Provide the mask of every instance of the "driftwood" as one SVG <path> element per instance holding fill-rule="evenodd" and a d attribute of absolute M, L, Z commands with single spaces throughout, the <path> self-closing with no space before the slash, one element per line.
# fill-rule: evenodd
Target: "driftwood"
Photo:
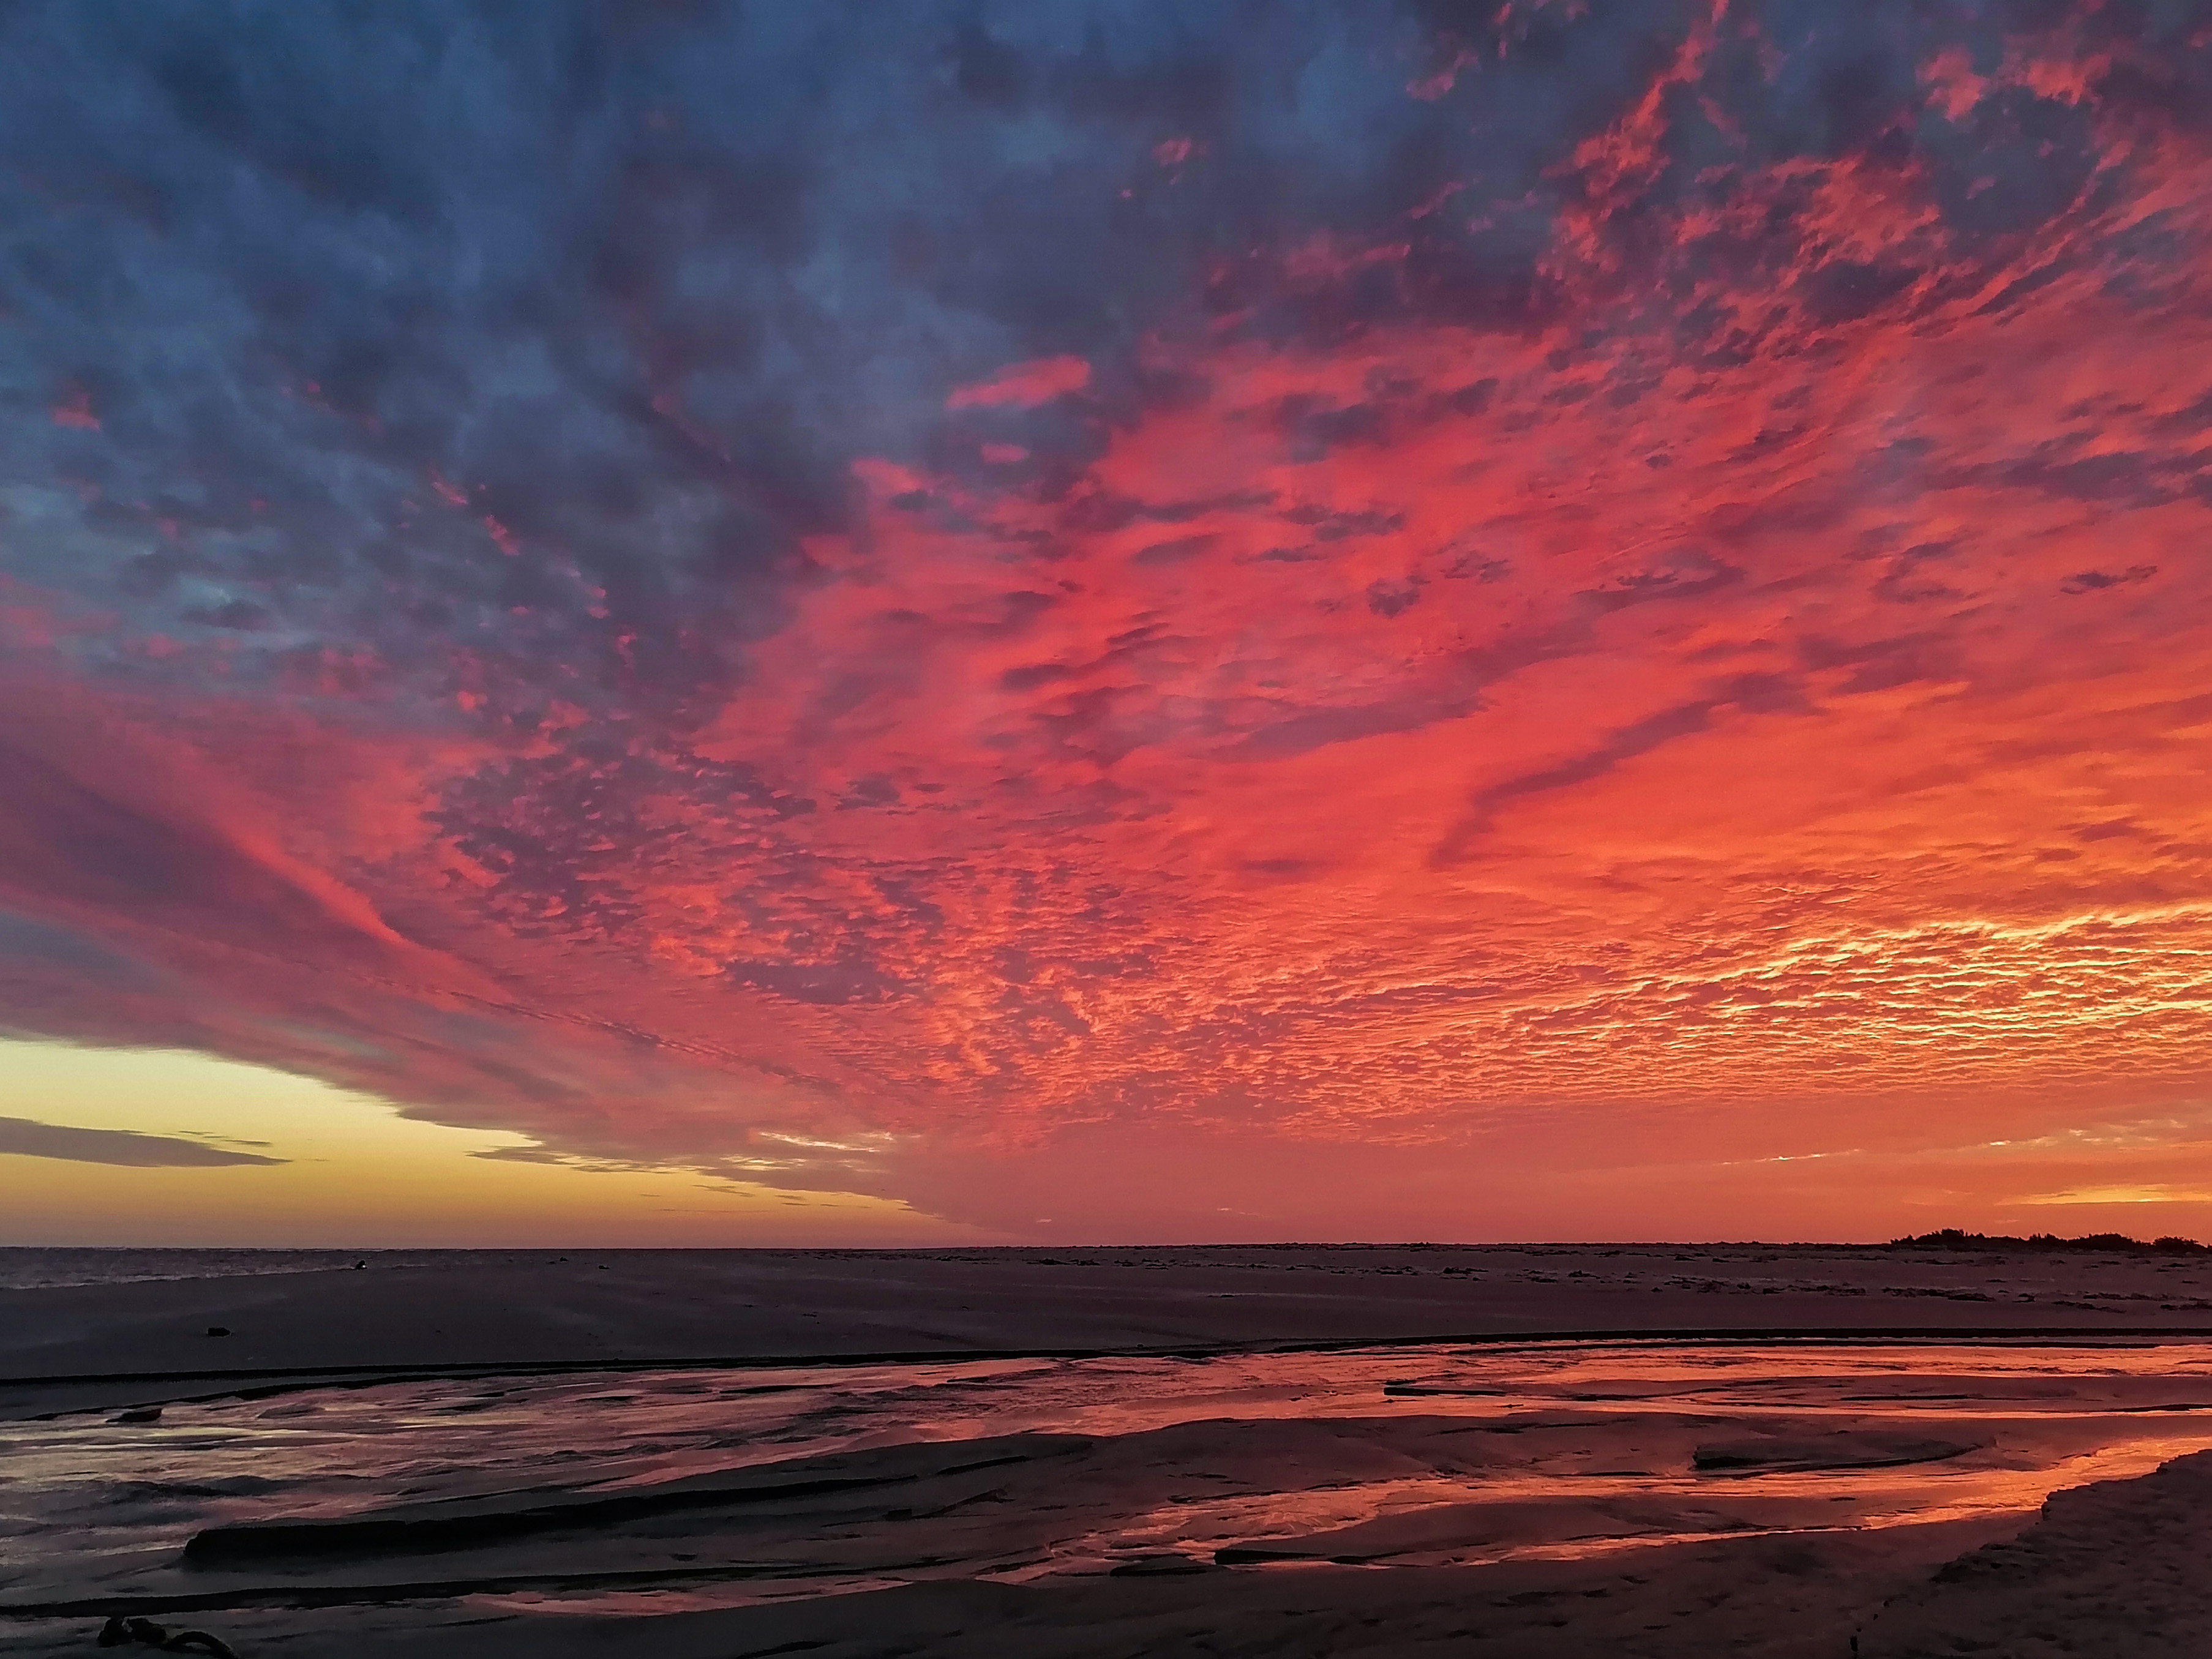
<path fill-rule="evenodd" d="M 171 1652 L 198 1652 L 214 1656 L 216 1659 L 238 1659 L 234 1650 L 216 1637 L 203 1631 L 187 1630 L 171 1632 L 163 1626 L 143 1618 L 127 1618 L 118 1615 L 109 1618 L 98 1635 L 97 1644 L 100 1648 L 137 1644 Z"/>

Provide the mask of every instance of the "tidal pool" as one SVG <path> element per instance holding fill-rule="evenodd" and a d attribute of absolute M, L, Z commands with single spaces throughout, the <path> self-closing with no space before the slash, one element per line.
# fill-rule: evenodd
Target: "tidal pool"
<path fill-rule="evenodd" d="M 1027 1583 L 1066 1575 L 1291 1571 L 1315 1563 L 1432 1565 L 1639 1550 L 1696 1535 L 1834 1533 L 2033 1510 L 2053 1489 L 2136 1473 L 2212 1443 L 2212 1346 L 2199 1344 L 1541 1343 L 1222 1355 L 441 1377 L 165 1403 L 156 1421 L 73 1415 L 0 1427 L 0 1616 L 82 1616 L 106 1603 L 198 1610 L 446 1597 L 582 1613 L 726 1606 L 952 1577 Z"/>

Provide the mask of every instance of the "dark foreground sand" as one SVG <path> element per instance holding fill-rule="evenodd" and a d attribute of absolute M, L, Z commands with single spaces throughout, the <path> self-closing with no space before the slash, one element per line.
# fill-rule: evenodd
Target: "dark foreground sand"
<path fill-rule="evenodd" d="M 213 1626 L 245 1656 L 391 1655 L 396 1659 L 754 1659 L 804 1652 L 823 1659 L 1137 1659 L 1204 1654 L 1265 1659 L 2199 1659 L 2211 1649 L 2212 1591 L 2204 1565 L 2212 1454 L 2198 1454 L 2143 1479 L 2062 1492 L 2021 1536 L 2018 1523 L 1951 1522 L 1882 1532 L 1698 1541 L 1595 1561 L 1519 1561 L 1479 1568 L 1326 1566 L 1271 1574 L 1194 1573 L 1037 1586 L 931 1581 L 779 1606 L 591 1618 L 431 1601 L 167 1617 L 169 1629 Z M 88 1648 L 93 1623 L 40 1620 L 21 1626 L 21 1653 L 58 1656 Z"/>
<path fill-rule="evenodd" d="M 1193 1654 L 1267 1659 L 1689 1659 L 1727 1654 L 1788 1659 L 1845 1659 L 1853 1621 L 1875 1614 L 1884 1595 L 1909 1592 L 1951 1557 L 1982 1540 L 1972 1528 L 1917 1528 L 1908 1538 L 1848 1536 L 1816 1549 L 1759 1540 L 1653 1549 L 1628 1564 L 1528 1562 L 1474 1569 L 1323 1567 L 1294 1572 L 1116 1579 L 1048 1588 L 974 1582 L 929 1583 L 780 1606 L 614 1618 L 520 1613 L 489 1618 L 481 1607 L 433 1604 L 198 1615 L 196 1622 L 222 1632 L 244 1659 L 277 1654 L 316 1659 L 366 1653 L 420 1659 L 474 1654 L 486 1659 L 737 1659 L 803 1653 L 830 1659 L 1156 1659 Z M 22 1653 L 58 1656 L 88 1648 L 94 1624 L 27 1627 Z M 2201 1656 L 2203 1648 L 2088 1647 L 2080 1654 Z M 1892 1648 L 1887 1655 L 1952 1654 L 1970 1650 Z"/>
<path fill-rule="evenodd" d="M 2059 1491 L 2043 1511 L 1944 1513 L 1942 1491 L 1982 1492 L 2009 1470 L 2087 1468 L 2103 1423 L 2153 1421 L 2179 1450 L 2212 1408 L 2202 1355 L 2169 1376 L 2154 1349 L 2090 1349 L 2068 1381 L 1905 1372 L 1738 1389 L 1737 1405 L 1635 1376 L 1486 1413 L 1483 1387 L 1396 1388 L 1362 1415 L 1206 1417 L 1112 1431 L 887 1436 L 703 1474 L 647 1462 L 616 1485 L 559 1469 L 456 1498 L 431 1467 L 375 1498 L 272 1510 L 251 1478 L 191 1486 L 191 1450 L 314 1428 L 315 1398 L 402 1401 L 356 1385 L 406 1366 L 453 1372 L 894 1354 L 1193 1352 L 1304 1344 L 1608 1332 L 2091 1331 L 2106 1340 L 2212 1329 L 2212 1269 L 2157 1260 L 1712 1247 L 1552 1249 L 1251 1249 L 580 1255 L 456 1273 L 429 1267 L 0 1292 L 0 1406 L 33 1450 L 43 1416 L 173 1401 L 144 1477 L 106 1505 L 143 1517 L 149 1547 L 78 1570 L 45 1538 L 47 1567 L 0 1573 L 0 1650 L 46 1656 L 91 1650 L 100 1611 L 125 1603 L 223 1636 L 242 1656 L 656 1659 L 1251 1656 L 1844 1659 L 2212 1654 L 2212 1453 L 2179 1456 L 2154 1475 Z M 1125 1547 L 1020 1581 L 1035 1540 L 1131 1535 L 1165 1523 L 1183 1543 L 1150 1557 Z M 685 1612 L 686 1589 L 712 1581 L 844 1592 Z M 497 1383 L 482 1395 L 404 1395 L 410 1422 L 498 1406 Z M 1328 1495 L 1383 1484 L 1401 1495 L 1367 1519 L 1328 1518 Z M 1293 1489 L 1318 1519 L 1302 1529 L 1263 1508 Z M 1526 1501 L 1450 1502 L 1449 1491 L 1494 1492 L 1543 1477 Z M 629 1395 L 581 1379 L 599 1411 L 635 1412 Z M 1881 1508 L 1911 1493 L 1914 1524 L 1881 1525 Z M 374 1461 L 374 1424 L 343 1439 Z M 1530 1546 L 1560 1559 L 1482 1559 Z"/>

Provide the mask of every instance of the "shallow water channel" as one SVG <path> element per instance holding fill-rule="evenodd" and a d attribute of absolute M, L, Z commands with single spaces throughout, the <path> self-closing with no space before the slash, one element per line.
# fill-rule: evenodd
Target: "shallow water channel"
<path fill-rule="evenodd" d="M 0 1614 L 76 1611 L 107 1598 L 204 1607 L 438 1595 L 589 1611 L 726 1605 L 951 1576 L 1024 1581 L 1056 1575 L 1479 1562 L 1638 1549 L 1691 1535 L 1868 1528 L 2036 1508 L 2051 1489 L 2138 1473 L 2212 1443 L 2212 1346 L 1548 1343 L 1158 1358 L 1045 1359 L 412 1380 L 167 1404 L 152 1423 L 81 1416 L 0 1425 Z M 270 1523 L 350 1519 L 377 1526 L 271 1532 Z M 223 1549 L 188 1562 L 187 1542 L 217 1528 Z"/>

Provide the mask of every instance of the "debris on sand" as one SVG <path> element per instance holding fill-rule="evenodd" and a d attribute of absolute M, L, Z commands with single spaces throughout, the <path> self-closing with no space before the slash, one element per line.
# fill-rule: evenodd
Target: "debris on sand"
<path fill-rule="evenodd" d="M 147 1619 L 110 1616 L 99 1634 L 96 1645 L 105 1648 L 135 1644 L 172 1652 L 198 1652 L 216 1656 L 216 1659 L 238 1659 L 234 1650 L 219 1638 L 204 1631 L 188 1630 L 173 1632 Z"/>

